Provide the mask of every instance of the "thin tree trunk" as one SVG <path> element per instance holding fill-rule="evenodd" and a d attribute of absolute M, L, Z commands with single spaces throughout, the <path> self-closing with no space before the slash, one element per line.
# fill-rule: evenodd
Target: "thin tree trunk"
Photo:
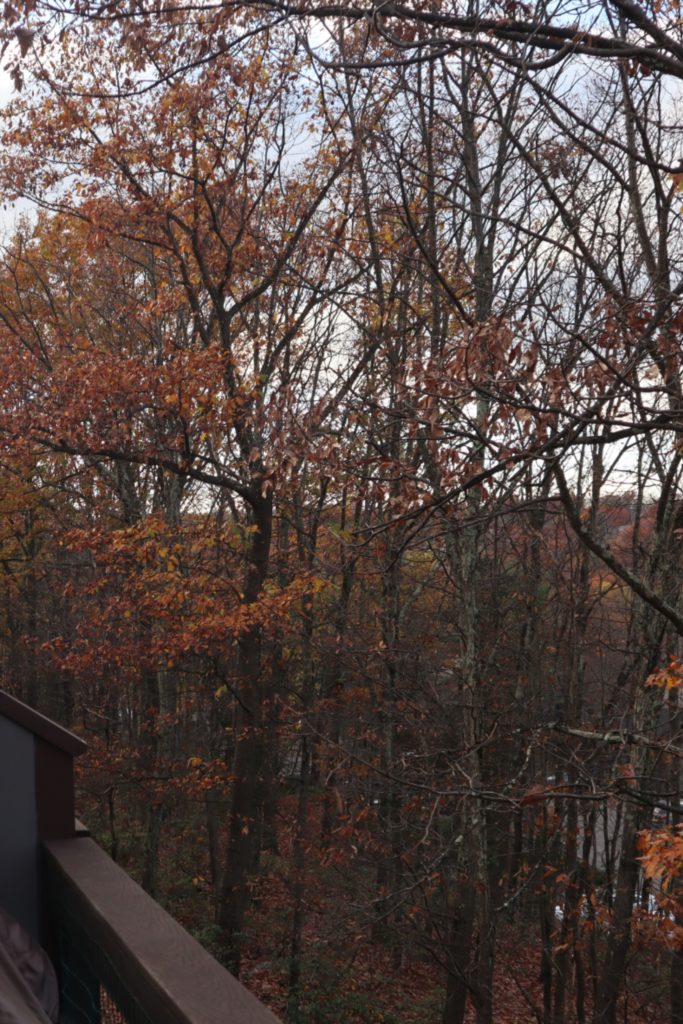
<path fill-rule="evenodd" d="M 258 625 L 253 625 L 245 630 L 238 643 L 236 741 L 232 772 L 234 778 L 226 863 L 221 889 L 217 915 L 228 953 L 228 967 L 239 977 L 245 919 L 249 898 L 249 883 L 258 860 L 258 830 L 256 826 L 263 801 L 263 774 L 266 756 L 263 726 L 263 683 L 261 677 L 261 632 Z M 249 553 L 243 592 L 243 604 L 248 605 L 258 601 L 268 570 L 272 529 L 272 495 L 261 496 L 260 492 L 252 497 L 253 524 L 255 528 Z"/>

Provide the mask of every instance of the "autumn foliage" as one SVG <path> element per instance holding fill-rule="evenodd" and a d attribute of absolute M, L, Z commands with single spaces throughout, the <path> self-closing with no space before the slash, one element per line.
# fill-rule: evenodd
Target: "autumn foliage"
<path fill-rule="evenodd" d="M 510 37 L 513 3 L 461 46 L 459 15 L 379 14 L 309 20 L 276 4 L 162 8 L 57 8 L 5 9 L 6 50 L 17 88 L 1 112 L 0 196 L 14 208 L 0 259 L 0 643 L 2 684 L 82 733 L 90 745 L 79 776 L 81 814 L 113 855 L 291 1024 L 491 1024 L 495 1020 L 606 1024 L 683 1019 L 681 776 L 681 410 L 683 252 L 673 75 L 677 18 L 661 4 L 631 44 L 637 57 L 570 35 L 557 58 L 537 58 L 567 27 Z M 641 38 L 662 22 L 656 58 Z"/>

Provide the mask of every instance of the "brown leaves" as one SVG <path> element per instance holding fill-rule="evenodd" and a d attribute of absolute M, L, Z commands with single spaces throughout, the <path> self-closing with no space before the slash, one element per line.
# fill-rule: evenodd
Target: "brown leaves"
<path fill-rule="evenodd" d="M 535 784 L 526 791 L 520 802 L 522 806 L 526 806 L 544 802 L 548 795 L 546 787 L 542 784 Z"/>
<path fill-rule="evenodd" d="M 19 45 L 22 57 L 25 57 L 32 45 L 36 34 L 35 30 L 32 30 L 25 27 L 20 27 L 15 29 L 15 37 Z"/>

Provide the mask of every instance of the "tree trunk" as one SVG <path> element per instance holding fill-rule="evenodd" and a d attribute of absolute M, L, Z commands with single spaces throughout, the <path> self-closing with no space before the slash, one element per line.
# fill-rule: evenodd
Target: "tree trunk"
<path fill-rule="evenodd" d="M 263 772 L 266 754 L 263 727 L 263 681 L 261 677 L 261 631 L 258 625 L 252 625 L 245 630 L 238 643 L 236 741 L 232 772 L 234 778 L 226 863 L 218 907 L 218 920 L 228 952 L 228 965 L 235 975 L 239 976 L 245 916 L 249 900 L 249 883 L 258 859 L 258 832 L 257 823 L 263 804 Z M 268 570 L 272 529 L 272 495 L 262 497 L 260 493 L 251 497 L 254 531 L 246 572 L 243 603 L 248 605 L 258 601 Z"/>

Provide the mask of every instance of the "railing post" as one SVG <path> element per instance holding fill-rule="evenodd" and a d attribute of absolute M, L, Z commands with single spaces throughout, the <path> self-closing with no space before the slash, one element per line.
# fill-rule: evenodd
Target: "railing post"
<path fill-rule="evenodd" d="M 100 1024 L 99 984 L 88 963 L 86 946 L 79 946 L 66 931 L 50 894 L 44 890 L 39 846 L 45 840 L 75 837 L 79 833 L 75 821 L 73 760 L 87 748 L 81 739 L 0 689 L 0 775 L 13 783 L 0 788 L 0 905 L 17 919 L 31 935 L 45 947 L 57 971 L 60 989 L 60 1024 Z"/>
<path fill-rule="evenodd" d="M 46 922 L 41 922 L 39 844 L 45 840 L 75 836 L 74 784 L 73 759 L 86 750 L 86 744 L 79 738 L 0 689 L 0 776 L 12 784 L 0 786 L 0 905 L 20 922 L 37 941 L 49 944 L 49 936 L 43 933 Z"/>

